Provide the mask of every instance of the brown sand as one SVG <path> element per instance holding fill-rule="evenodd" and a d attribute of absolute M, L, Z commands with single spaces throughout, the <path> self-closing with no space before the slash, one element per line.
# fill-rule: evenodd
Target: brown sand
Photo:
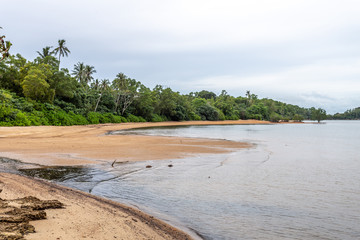
<path fill-rule="evenodd" d="M 137 210 L 112 201 L 102 199 L 82 192 L 59 186 L 43 181 L 1 172 L 0 177 L 2 191 L 1 198 L 10 199 L 23 197 L 31 195 L 40 199 L 56 199 L 66 206 L 62 209 L 52 209 L 46 210 L 47 220 L 31 221 L 30 224 L 34 226 L 36 233 L 31 233 L 25 236 L 26 239 L 32 239 L 36 240 L 43 239 L 66 240 L 83 239 L 94 239 L 98 240 L 119 239 L 129 240 L 130 239 L 191 239 L 191 237 L 183 232 L 174 228 L 167 224 Z"/>
<path fill-rule="evenodd" d="M 147 123 L 107 124 L 99 125 L 75 126 L 60 127 L 52 126 L 20 127 L 0 127 L 0 156 L 16 159 L 26 162 L 47 165 L 76 165 L 96 163 L 107 161 L 112 162 L 115 160 L 118 162 L 131 161 L 156 160 L 178 158 L 204 153 L 223 153 L 250 146 L 250 144 L 230 141 L 188 138 L 163 137 L 131 135 L 105 135 L 110 131 L 144 127 L 185 125 L 244 124 L 268 124 L 269 122 L 250 120 L 243 121 L 199 122 L 181 122 Z"/>
<path fill-rule="evenodd" d="M 222 140 L 131 135 L 106 135 L 111 131 L 143 127 L 193 125 L 238 124 L 270 124 L 268 122 L 248 120 L 249 121 L 191 122 L 141 123 L 113 124 L 61 127 L 50 126 L 28 127 L 0 127 L 0 157 L 6 157 L 20 160 L 24 162 L 46 165 L 70 165 L 93 164 L 107 162 L 111 163 L 115 161 L 119 162 L 168 159 L 179 158 L 200 154 L 209 154 L 224 153 L 253 146 L 249 143 L 245 143 Z M 47 220 L 41 220 L 33 223 L 37 233 L 26 235 L 26 239 L 165 239 L 190 239 L 190 236 L 175 228 L 135 209 L 107 200 L 102 199 L 85 193 L 62 187 L 43 181 L 10 174 L 0 173 L 0 179 L 3 191 L 0 195 L 1 198 L 10 199 L 23 197 L 31 195 L 44 200 L 56 199 L 65 204 L 65 209 L 46 210 L 48 215 Z"/>

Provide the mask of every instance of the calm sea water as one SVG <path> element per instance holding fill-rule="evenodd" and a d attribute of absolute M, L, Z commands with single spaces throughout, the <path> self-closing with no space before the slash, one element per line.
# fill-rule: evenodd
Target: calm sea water
<path fill-rule="evenodd" d="M 198 126 L 171 128 L 163 128 L 135 130 L 139 134 L 225 139 L 239 141 L 246 141 L 256 144 L 255 148 L 242 150 L 231 154 L 213 155 L 202 155 L 182 160 L 150 161 L 127 164 L 103 165 L 98 168 L 59 169 L 57 177 L 50 177 L 59 183 L 114 200 L 136 206 L 178 226 L 195 230 L 203 239 L 360 239 L 360 121 L 330 121 L 323 124 Z M 144 167 L 152 164 L 152 168 Z"/>

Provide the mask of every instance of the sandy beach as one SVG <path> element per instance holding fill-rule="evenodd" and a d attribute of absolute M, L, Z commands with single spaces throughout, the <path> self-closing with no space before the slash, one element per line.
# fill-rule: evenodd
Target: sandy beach
<path fill-rule="evenodd" d="M 134 161 L 157 160 L 180 158 L 202 154 L 213 154 L 230 152 L 245 148 L 254 147 L 249 143 L 235 142 L 231 141 L 187 138 L 129 135 L 108 135 L 107 133 L 113 131 L 137 128 L 163 126 L 235 124 L 270 124 L 269 122 L 250 120 L 239 120 L 241 121 L 198 122 L 129 123 L 62 127 L 50 126 L 28 127 L 0 127 L 0 157 L 5 157 L 45 166 L 53 166 L 60 165 L 64 166 L 106 163 Z M 4 173 L 0 174 L 1 189 L 0 198 L 5 199 L 12 199 L 25 197 L 30 195 L 45 200 L 57 199 L 66 206 L 61 209 L 46 209 L 47 219 L 31 222 L 37 232 L 25 235 L 26 239 L 162 239 L 193 239 L 189 235 L 167 224 L 133 208 L 85 193 L 63 187 L 41 180 Z"/>

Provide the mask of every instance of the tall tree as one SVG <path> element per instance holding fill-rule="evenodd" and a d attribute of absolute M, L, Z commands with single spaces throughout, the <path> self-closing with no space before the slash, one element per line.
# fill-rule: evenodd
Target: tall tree
<path fill-rule="evenodd" d="M 317 120 L 319 124 L 321 120 L 325 120 L 327 117 L 326 111 L 325 110 L 321 108 L 315 109 L 316 108 L 311 108 L 311 119 L 313 120 Z"/>
<path fill-rule="evenodd" d="M 47 46 L 41 50 L 43 51 L 41 52 L 37 51 L 37 52 L 42 59 L 43 57 L 43 59 L 47 57 L 47 56 L 51 56 L 55 53 L 54 52 L 49 50 L 53 47 L 51 46 Z"/>
<path fill-rule="evenodd" d="M 79 83 L 83 84 L 84 75 L 85 67 L 85 66 L 83 62 L 78 62 L 78 63 L 74 65 L 74 70 L 73 68 L 72 74 L 76 79 L 77 81 L 78 79 Z"/>
<path fill-rule="evenodd" d="M 94 67 L 95 66 L 86 65 L 84 68 L 83 76 L 83 80 L 86 85 L 87 85 L 94 79 L 92 75 L 95 73 L 96 73 L 96 71 Z"/>
<path fill-rule="evenodd" d="M 60 58 L 66 56 L 68 56 L 69 53 L 71 53 L 69 49 L 65 46 L 66 41 L 63 39 L 59 40 L 58 41 L 58 47 L 53 50 L 55 51 L 53 51 L 55 55 L 59 55 L 59 66 L 60 64 Z"/>
<path fill-rule="evenodd" d="M 115 106 L 114 112 L 116 112 L 118 107 L 121 106 L 121 115 L 125 115 L 124 114 L 126 110 L 131 104 L 138 95 L 138 90 L 141 84 L 141 83 L 137 81 L 134 79 L 128 78 L 125 74 L 121 73 L 119 73 L 113 81 L 113 82 L 112 86 L 116 93 Z"/>
<path fill-rule="evenodd" d="M 7 57 L 9 56 L 9 51 L 12 44 L 8 41 L 4 41 L 5 35 L 0 36 L 0 61 L 1 61 Z M 3 28 L 1 27 L 0 27 L 1 30 Z"/>
<path fill-rule="evenodd" d="M 24 79 L 21 84 L 23 91 L 25 97 L 38 101 L 45 102 L 52 102 L 53 98 L 54 98 L 55 90 L 50 88 L 50 84 L 46 81 L 52 74 L 51 70 L 49 65 L 43 64 L 35 66 L 31 66 Z"/>
<path fill-rule="evenodd" d="M 104 92 L 108 89 L 109 89 L 109 85 L 110 83 L 108 79 L 103 79 L 100 84 L 100 89 L 101 89 L 99 94 L 99 98 L 98 98 L 94 111 L 95 113 L 98 107 L 98 105 Z"/>

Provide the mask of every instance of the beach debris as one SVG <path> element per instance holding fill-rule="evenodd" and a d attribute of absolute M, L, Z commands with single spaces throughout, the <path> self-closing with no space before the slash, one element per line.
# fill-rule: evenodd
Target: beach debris
<path fill-rule="evenodd" d="M 26 234 L 35 232 L 35 228 L 29 224 L 29 221 L 39 220 L 46 219 L 46 214 L 45 209 L 52 209 L 63 208 L 63 204 L 57 200 L 41 200 L 37 198 L 32 196 L 10 200 L 5 200 L 0 198 L 0 239 L 12 240 L 16 240 L 25 239 L 22 237 Z"/>
<path fill-rule="evenodd" d="M 171 164 L 169 164 L 168 167 L 173 167 L 173 165 Z"/>
<path fill-rule="evenodd" d="M 114 167 L 115 162 L 116 164 L 116 159 L 115 159 L 112 164 L 111 166 Z"/>
<path fill-rule="evenodd" d="M 147 165 L 146 168 L 152 168 L 152 166 L 151 165 Z"/>

